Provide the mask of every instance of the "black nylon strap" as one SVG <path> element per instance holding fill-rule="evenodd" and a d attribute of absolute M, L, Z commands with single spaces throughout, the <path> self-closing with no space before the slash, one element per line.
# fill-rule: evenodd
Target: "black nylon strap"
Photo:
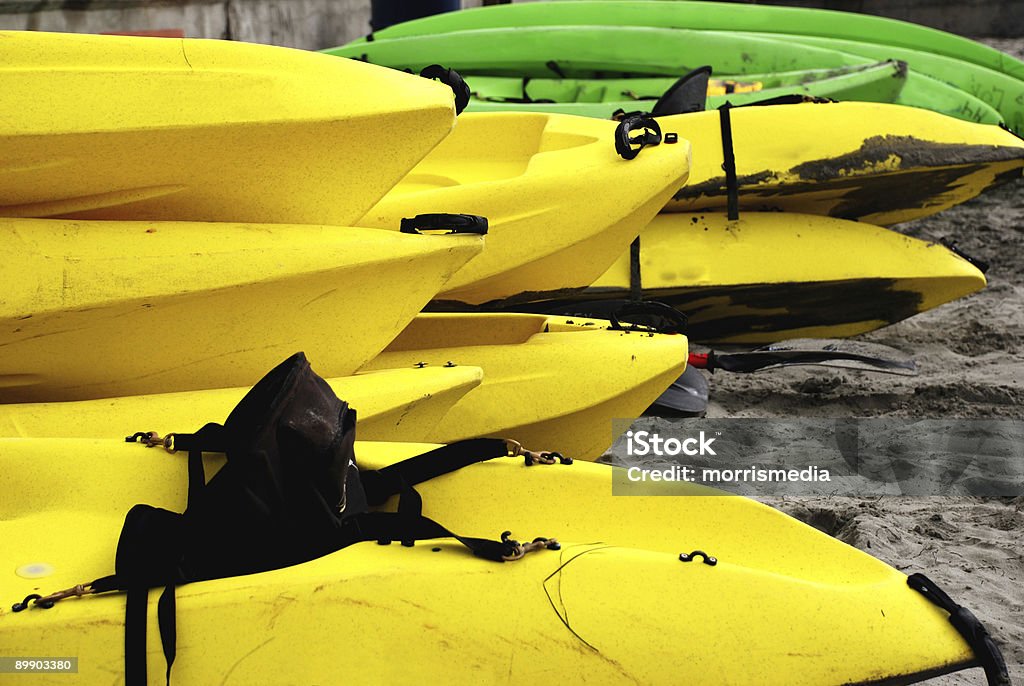
<path fill-rule="evenodd" d="M 506 542 L 457 535 L 431 519 L 422 516 L 422 499 L 412 486 L 472 464 L 507 455 L 507 445 L 503 439 L 473 439 L 447 445 L 376 471 L 363 472 L 360 476 L 370 502 L 378 505 L 394 494 L 401 494 L 398 513 L 366 513 L 354 515 L 345 520 L 338 543 L 339 548 L 355 542 L 374 540 L 381 541 L 400 540 L 409 546 L 415 540 L 433 538 L 454 538 L 480 558 L 501 562 L 515 550 Z M 145 686 L 147 679 L 146 641 L 148 588 L 128 588 L 125 629 L 125 664 L 126 686 Z M 190 506 L 206 482 L 202 462 L 202 451 L 226 452 L 228 439 L 222 425 L 209 424 L 194 434 L 175 434 L 175 448 L 189 450 L 189 500 Z M 158 604 L 157 611 L 162 646 L 167 666 L 166 679 L 168 685 L 176 651 L 175 592 L 173 583 L 165 587 Z M 97 591 L 112 590 L 120 586 L 116 574 L 95 580 L 92 585 Z"/>
<path fill-rule="evenodd" d="M 733 106 L 727 102 L 719 108 L 723 158 L 722 168 L 726 176 L 727 200 L 727 216 L 729 220 L 735 220 L 739 218 L 738 207 L 738 185 L 731 127 L 730 110 Z"/>
<path fill-rule="evenodd" d="M 162 646 L 166 664 L 166 684 L 169 686 L 172 666 L 176 655 L 176 615 L 175 588 L 174 584 L 168 584 L 161 595 L 158 602 L 158 623 Z"/>
<path fill-rule="evenodd" d="M 200 494 L 205 485 L 205 475 L 202 457 L 202 451 L 198 450 L 191 450 L 188 456 L 188 467 L 187 508 L 196 506 L 199 501 Z"/>
<path fill-rule="evenodd" d="M 908 577 L 908 585 L 923 595 L 934 604 L 950 613 L 949 621 L 970 646 L 978 661 L 984 669 L 989 686 L 1012 686 L 1004 658 L 985 627 L 967 608 L 959 605 L 924 574 L 915 573 Z"/>
<path fill-rule="evenodd" d="M 496 562 L 504 562 L 503 557 L 514 553 L 513 549 L 507 544 L 498 541 L 457 535 L 430 518 L 399 513 L 388 513 L 373 512 L 355 515 L 346 521 L 347 526 L 338 543 L 342 547 L 365 541 L 377 541 L 381 543 L 388 543 L 395 540 L 406 541 L 440 538 L 454 538 L 473 552 L 476 556 Z"/>
<path fill-rule="evenodd" d="M 96 593 L 102 593 L 121 589 L 118 578 L 115 573 L 95 580 L 87 585 Z"/>
<path fill-rule="evenodd" d="M 230 438 L 223 425 L 215 423 L 208 423 L 194 433 L 174 433 L 173 447 L 175 451 L 200 452 L 216 452 L 227 453 L 230 447 Z"/>
<path fill-rule="evenodd" d="M 208 423 L 194 433 L 174 433 L 173 446 L 175 451 L 188 451 L 188 478 L 187 505 L 191 507 L 197 503 L 199 495 L 205 485 L 205 474 L 202 459 L 202 452 L 214 452 L 227 453 L 230 447 L 230 439 L 223 425 L 215 423 Z"/>
<path fill-rule="evenodd" d="M 401 493 L 403 489 L 457 470 L 469 465 L 508 455 L 508 450 L 505 441 L 501 439 L 481 438 L 456 442 L 394 464 L 379 470 L 361 471 L 360 476 L 369 505 L 380 505 L 393 495 Z"/>
<path fill-rule="evenodd" d="M 135 587 L 127 590 L 124 643 L 125 655 L 125 686 L 147 686 L 146 645 L 148 589 Z"/>
<path fill-rule="evenodd" d="M 640 257 L 641 253 L 640 236 L 638 235 L 631 244 L 630 249 L 630 302 L 641 302 L 643 298 Z"/>
<path fill-rule="evenodd" d="M 229 438 L 223 426 L 215 423 L 208 423 L 194 434 L 174 434 L 174 450 L 188 450 L 188 476 L 187 507 L 195 506 L 205 485 L 205 473 L 202 458 L 203 452 L 228 452 Z M 146 633 L 148 591 L 137 592 L 129 589 L 127 602 L 125 632 L 126 639 L 125 654 L 126 686 L 132 686 L 134 674 L 140 675 L 137 683 L 145 685 L 147 676 Z M 171 672 L 176 653 L 176 609 L 174 584 L 168 584 L 160 596 L 157 607 L 159 632 L 166 665 L 165 682 L 169 686 Z M 92 583 L 104 585 L 109 578 L 111 584 L 117 584 L 116 574 Z"/>

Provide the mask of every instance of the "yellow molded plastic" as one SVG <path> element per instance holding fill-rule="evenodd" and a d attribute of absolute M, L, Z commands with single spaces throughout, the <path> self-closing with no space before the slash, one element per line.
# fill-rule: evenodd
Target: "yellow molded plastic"
<path fill-rule="evenodd" d="M 743 211 L 734 222 L 721 213 L 661 213 L 640 234 L 642 282 L 646 298 L 672 304 L 688 315 L 691 337 L 702 342 L 763 343 L 793 338 L 836 338 L 861 334 L 985 288 L 986 280 L 977 267 L 945 247 L 867 224 L 799 213 L 764 213 Z M 630 283 L 630 254 L 626 250 L 615 264 L 579 296 L 583 298 L 628 298 Z"/>
<path fill-rule="evenodd" d="M 614 468 L 584 463 L 526 467 L 520 458 L 500 458 L 421 484 L 425 514 L 460 534 L 492 538 L 507 530 L 523 542 L 538 536 L 559 538 L 562 550 L 539 550 L 514 563 L 482 561 L 451 541 L 421 541 L 414 548 L 365 542 L 307 563 L 271 572 L 184 585 L 177 589 L 177 652 L 172 681 L 191 684 L 331 683 L 342 673 L 355 683 L 404 683 L 426 679 L 453 683 L 532 682 L 677 684 L 681 682 L 829 685 L 905 681 L 970 665 L 972 653 L 943 612 L 907 585 L 904 573 L 755 501 L 694 486 L 672 495 L 614 496 L 611 484 Z M 0 606 L 0 644 L 12 655 L 78 656 L 82 683 L 110 682 L 122 677 L 125 595 L 118 593 L 61 601 L 53 609 L 12 613 L 9 606 L 30 593 L 55 591 L 111 573 L 123 515 L 137 502 L 181 512 L 186 502 L 186 468 L 181 456 L 112 441 L 53 439 L 0 439 L 0 487 L 7 496 L 0 507 L 0 577 L 9 600 Z M 360 466 L 373 469 L 426 450 L 433 446 L 356 443 Z M 147 639 L 150 683 L 163 683 L 163 656 L 156 619 L 158 588 L 150 596 Z M 25 563 L 51 565 L 53 574 L 33 580 L 13 573 Z M 679 553 L 700 549 L 717 558 L 717 565 L 679 561 Z M 67 683 L 67 674 L 20 675 L 26 684 Z M 207 457 L 207 474 L 214 472 L 223 458 Z"/>
<path fill-rule="evenodd" d="M 614 150 L 615 123 L 565 115 L 518 113 L 461 114 L 456 130 L 426 157 L 359 222 L 363 225 L 385 228 L 398 227 L 401 218 L 423 213 L 455 212 L 482 215 L 489 219 L 488 250 L 459 270 L 436 299 L 471 304 L 528 301 L 590 285 L 687 180 L 691 145 L 686 140 L 644 149 L 634 160 L 624 160 Z"/>
<path fill-rule="evenodd" d="M 87 35 L 8 31 L 0 33 L 0 90 L 4 95 L 6 115 L 0 121 L 0 216 L 258 222 L 351 225 L 451 130 L 454 123 L 453 94 L 447 86 L 397 71 L 305 51 L 230 41 Z"/>
<path fill-rule="evenodd" d="M 991 186 L 1019 178 L 1024 167 L 1024 141 L 996 126 L 968 122 L 925 110 L 890 104 L 846 102 L 838 103 L 740 107 L 730 110 L 732 140 L 739 186 L 740 207 L 750 210 L 779 210 L 835 216 L 885 226 L 933 214 L 970 199 Z M 726 184 L 719 111 L 661 117 L 661 127 L 676 131 L 695 145 L 689 182 L 668 204 L 666 210 L 687 212 L 726 208 Z"/>
<path fill-rule="evenodd" d="M 65 402 L 0 404 L 0 436 L 15 437 L 115 438 L 141 431 L 155 431 L 159 434 L 194 431 L 208 422 L 223 422 L 249 389 L 231 388 Z M 480 384 L 484 374 L 479 367 L 461 366 L 449 368 L 412 368 L 369 372 L 327 380 L 335 393 L 357 411 L 359 436 L 371 440 L 385 440 L 395 430 L 425 432 L 435 425 L 458 399 Z"/>
<path fill-rule="evenodd" d="M 290 354 L 303 350 L 314 364 L 329 356 L 332 376 L 348 376 L 379 352 L 408 322 L 458 268 L 483 248 L 480 236 L 424 236 L 348 227 L 170 222 L 98 222 L 63 220 L 0 219 L 0 259 L 5 265 L 5 290 L 0 299 L 0 401 L 13 402 L 69 400 L 251 385 Z"/>
<path fill-rule="evenodd" d="M 687 360 L 687 342 L 684 336 L 609 330 L 607 321 L 524 314 L 421 314 L 364 369 L 388 369 L 424 363 L 432 367 L 450 364 L 480 366 L 484 372 L 483 383 L 460 399 L 441 421 L 427 433 L 397 430 L 389 440 L 447 442 L 481 436 L 503 436 L 517 440 L 533 450 L 553 450 L 578 459 L 594 460 L 601 456 L 616 437 L 614 419 L 635 419 L 684 371 Z"/>

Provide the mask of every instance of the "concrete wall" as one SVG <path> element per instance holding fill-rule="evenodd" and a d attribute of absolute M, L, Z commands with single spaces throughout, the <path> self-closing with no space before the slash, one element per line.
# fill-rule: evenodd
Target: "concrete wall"
<path fill-rule="evenodd" d="M 183 29 L 186 36 L 225 38 L 311 49 L 319 49 L 345 43 L 369 32 L 370 0 L 0 0 L 0 29 L 23 29 L 80 32 L 133 31 L 151 29 Z M 768 0 L 768 4 L 782 4 L 819 7 L 877 14 L 911 21 L 952 31 L 961 35 L 1015 37 L 1024 36 L 1024 0 Z M 494 0 L 463 0 L 464 7 L 492 4 Z"/>
<path fill-rule="evenodd" d="M 956 33 L 960 35 L 978 37 L 1024 37 L 1024 0 L 795 0 L 769 0 L 759 4 L 773 4 L 821 8 L 878 15 L 912 22 Z"/>
<path fill-rule="evenodd" d="M 1024 0 L 719 0 L 723 2 L 734 2 L 748 4 L 780 5 L 819 8 L 869 14 L 904 20 L 952 32 L 963 36 L 976 37 L 996 37 L 1015 38 L 1024 37 Z M 517 2 L 533 2 L 545 0 L 513 0 Z"/>
<path fill-rule="evenodd" d="M 35 2 L 20 0 L 0 0 L 0 29 L 20 29 L 92 33 L 165 29 L 182 29 L 187 37 L 206 38 L 224 38 L 310 49 L 318 49 L 342 44 L 369 32 L 370 0 L 87 0 L 42 0 Z"/>

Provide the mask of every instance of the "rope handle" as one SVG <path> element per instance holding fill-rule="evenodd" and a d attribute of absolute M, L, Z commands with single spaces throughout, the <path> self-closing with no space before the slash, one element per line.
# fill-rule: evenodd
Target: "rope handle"
<path fill-rule="evenodd" d="M 81 597 L 87 595 L 95 594 L 99 592 L 91 583 L 86 584 L 79 584 L 70 588 L 55 592 L 45 596 L 38 594 L 30 594 L 22 601 L 12 605 L 12 611 L 16 613 L 23 611 L 29 608 L 30 604 L 34 602 L 35 606 L 45 609 L 49 609 L 53 607 L 55 603 L 66 598 L 73 597 Z"/>

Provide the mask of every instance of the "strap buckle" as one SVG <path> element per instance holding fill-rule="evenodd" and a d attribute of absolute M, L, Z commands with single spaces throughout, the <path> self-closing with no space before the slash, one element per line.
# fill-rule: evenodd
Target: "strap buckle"
<path fill-rule="evenodd" d="M 502 561 L 516 561 L 523 558 L 528 553 L 543 549 L 558 550 L 562 547 L 556 538 L 537 537 L 531 542 L 524 544 L 511 538 L 511 531 L 504 531 L 501 535 L 501 542 L 507 546 L 509 551 L 507 554 L 502 556 Z"/>
<path fill-rule="evenodd" d="M 177 452 L 175 445 L 175 433 L 170 433 L 162 438 L 157 431 L 151 431 L 147 432 L 137 432 L 130 436 L 125 437 L 125 442 L 131 443 L 136 442 L 143 444 L 145 447 L 150 448 L 158 446 L 162 447 L 168 452 L 173 454 Z"/>
<path fill-rule="evenodd" d="M 558 462 L 564 465 L 569 465 L 573 463 L 573 458 L 564 456 L 560 453 L 555 451 L 532 451 L 527 449 L 518 442 L 511 439 L 504 439 L 507 449 L 507 456 L 512 457 L 524 456 L 524 461 L 526 466 L 532 466 L 535 464 L 545 464 L 549 465 Z"/>

